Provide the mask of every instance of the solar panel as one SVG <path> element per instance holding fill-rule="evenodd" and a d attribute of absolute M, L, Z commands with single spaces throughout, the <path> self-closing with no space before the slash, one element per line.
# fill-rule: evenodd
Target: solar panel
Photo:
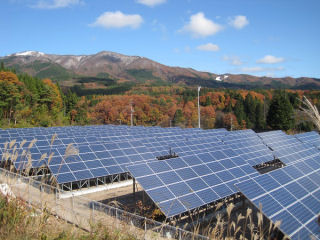
<path fill-rule="evenodd" d="M 318 148 L 320 148 L 320 136 L 317 132 L 313 131 L 312 132 L 308 132 L 294 135 L 297 139 L 306 144 L 309 144 L 314 146 Z"/>
<path fill-rule="evenodd" d="M 258 207 L 261 202 L 262 206 L 262 211 L 269 219 L 273 221 L 281 220 L 280 229 L 293 239 L 297 239 L 304 238 L 310 234 L 318 238 L 320 237 L 319 231 L 314 229 L 314 223 L 313 223 L 320 211 L 320 199 L 316 197 L 320 191 L 320 167 L 314 165 L 312 156 L 307 159 L 292 164 L 292 165 L 279 169 L 273 171 L 236 184 L 236 187 L 252 202 Z"/>
<path fill-rule="evenodd" d="M 217 151 L 206 152 L 209 154 L 195 154 L 154 162 L 147 162 L 126 167 L 131 174 L 139 183 L 149 196 L 167 217 L 172 217 L 186 212 L 229 196 L 237 192 L 233 185 L 240 179 L 244 177 L 253 177 L 260 174 L 254 168 L 248 165 L 244 159 L 243 159 L 230 149 L 228 148 Z M 160 188 L 167 192 L 166 197 L 159 197 Z M 177 209 L 170 209 L 170 203 L 177 207 Z"/>

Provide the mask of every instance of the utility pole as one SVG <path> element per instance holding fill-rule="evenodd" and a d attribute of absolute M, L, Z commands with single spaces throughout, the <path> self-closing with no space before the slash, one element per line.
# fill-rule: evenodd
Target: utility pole
<path fill-rule="evenodd" d="M 233 129 L 233 119 L 231 115 L 231 132 Z"/>
<path fill-rule="evenodd" d="M 133 125 L 133 115 L 134 111 L 132 101 L 130 102 L 131 106 L 131 116 L 130 114 L 131 118 L 131 128 Z"/>
<path fill-rule="evenodd" d="M 199 95 L 201 87 L 202 86 L 198 86 L 198 128 L 201 128 L 200 121 L 200 100 Z"/>

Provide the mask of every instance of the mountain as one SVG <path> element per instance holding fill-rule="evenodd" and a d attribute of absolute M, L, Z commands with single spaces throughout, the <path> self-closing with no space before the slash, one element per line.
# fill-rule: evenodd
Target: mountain
<path fill-rule="evenodd" d="M 310 78 L 305 77 L 299 78 L 293 78 L 289 77 L 281 78 L 259 77 L 242 74 L 230 74 L 218 75 L 213 73 L 196 71 L 190 68 L 170 67 L 143 57 L 135 56 L 128 56 L 117 53 L 104 51 L 91 55 L 64 55 L 46 54 L 41 52 L 31 51 L 16 53 L 0 58 L 0 61 L 4 63 L 6 67 L 15 68 L 18 73 L 25 72 L 40 78 L 50 78 L 56 81 L 59 81 L 62 86 L 69 86 L 80 85 L 86 88 L 105 88 L 112 85 L 119 84 L 147 83 L 156 84 L 172 84 L 199 85 L 209 87 L 242 88 L 275 88 L 312 89 L 320 89 L 320 79 Z"/>

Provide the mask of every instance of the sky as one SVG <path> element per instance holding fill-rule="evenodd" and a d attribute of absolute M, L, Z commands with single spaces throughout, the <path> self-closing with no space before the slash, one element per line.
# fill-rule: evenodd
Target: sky
<path fill-rule="evenodd" d="M 166 65 L 192 68 L 201 71 L 206 71 L 218 74 L 248 74 L 260 76 L 281 77 L 289 76 L 296 77 L 306 76 L 320 78 L 320 40 L 320 0 L 155 0 L 1 0 L 0 29 L 0 56 L 31 50 L 54 54 L 94 54 L 101 51 L 111 51 L 129 55 L 140 56 L 148 58 Z"/>

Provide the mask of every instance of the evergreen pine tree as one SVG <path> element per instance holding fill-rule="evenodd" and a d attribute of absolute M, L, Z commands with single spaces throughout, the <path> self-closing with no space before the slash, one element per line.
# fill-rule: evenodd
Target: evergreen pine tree
<path fill-rule="evenodd" d="M 262 103 L 258 102 L 256 106 L 256 112 L 255 110 L 256 115 L 255 118 L 256 116 L 255 123 L 255 129 L 260 130 L 266 129 L 265 128 L 264 112 L 264 108 Z"/>
<path fill-rule="evenodd" d="M 243 120 L 245 120 L 245 115 L 243 101 L 240 97 L 240 99 L 238 99 L 235 105 L 234 110 L 234 114 L 236 115 L 238 123 L 240 124 L 238 125 L 242 125 Z"/>
<path fill-rule="evenodd" d="M 276 93 L 272 100 L 269 110 L 267 118 L 267 122 L 269 126 L 273 129 L 278 130 L 288 130 L 294 126 L 294 123 L 293 108 L 286 93 L 285 92 Z"/>
<path fill-rule="evenodd" d="M 256 112 L 256 103 L 251 94 L 248 94 L 245 99 L 244 104 L 244 108 L 246 115 L 247 123 L 247 127 L 249 128 L 253 128 L 255 127 L 256 115 L 255 110 Z"/>

